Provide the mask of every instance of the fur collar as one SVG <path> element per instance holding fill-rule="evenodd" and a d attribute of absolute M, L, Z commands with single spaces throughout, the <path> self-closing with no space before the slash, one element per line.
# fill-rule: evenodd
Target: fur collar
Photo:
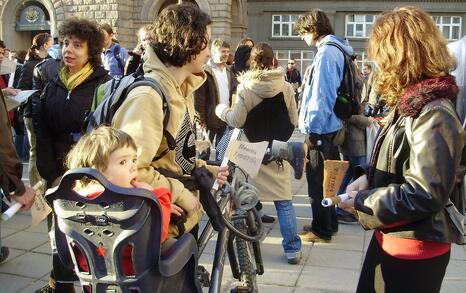
<path fill-rule="evenodd" d="M 397 107 L 399 114 L 415 118 L 419 116 L 424 106 L 435 100 L 444 98 L 451 100 L 455 105 L 456 101 L 456 96 L 458 93 L 458 89 L 454 77 L 448 74 L 447 76 L 437 77 L 426 79 L 413 85 L 409 86 L 403 94 L 398 102 Z"/>
<path fill-rule="evenodd" d="M 280 67 L 276 69 L 258 70 L 251 70 L 247 71 L 238 77 L 238 81 L 240 82 L 241 86 L 245 90 L 254 92 L 258 97 L 265 98 L 272 97 L 284 89 L 284 88 L 287 83 L 285 80 L 285 74 L 284 69 Z"/>

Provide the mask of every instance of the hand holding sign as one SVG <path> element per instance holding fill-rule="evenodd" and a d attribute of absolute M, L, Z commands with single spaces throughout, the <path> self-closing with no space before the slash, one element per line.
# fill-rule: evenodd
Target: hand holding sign
<path fill-rule="evenodd" d="M 344 201 L 343 198 L 347 199 L 346 197 L 342 197 L 335 195 L 340 187 L 349 165 L 349 161 L 329 160 L 324 160 L 324 169 L 323 192 L 323 196 L 322 205 L 325 207 L 336 204 L 342 201 Z"/>

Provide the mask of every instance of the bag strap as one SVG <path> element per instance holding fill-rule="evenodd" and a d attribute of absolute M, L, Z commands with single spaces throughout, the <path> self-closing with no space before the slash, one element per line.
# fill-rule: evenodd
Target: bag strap
<path fill-rule="evenodd" d="M 118 63 L 118 66 L 122 71 L 124 74 L 124 67 L 123 61 L 120 54 L 121 50 L 121 48 L 119 44 L 116 44 L 113 52 L 114 56 Z"/>

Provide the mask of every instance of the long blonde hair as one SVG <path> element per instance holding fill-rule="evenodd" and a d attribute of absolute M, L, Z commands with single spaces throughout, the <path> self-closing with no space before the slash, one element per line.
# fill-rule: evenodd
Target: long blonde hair
<path fill-rule="evenodd" d="M 380 70 L 377 77 L 376 88 L 390 106 L 394 106 L 407 87 L 428 78 L 442 76 L 448 74 L 456 65 L 455 59 L 449 54 L 446 41 L 429 14 L 416 7 L 401 7 L 381 14 L 377 19 L 373 27 L 368 46 L 369 57 L 376 62 Z"/>

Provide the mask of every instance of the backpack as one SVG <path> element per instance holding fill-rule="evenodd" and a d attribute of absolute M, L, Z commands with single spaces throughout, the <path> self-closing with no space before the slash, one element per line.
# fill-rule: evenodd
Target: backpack
<path fill-rule="evenodd" d="M 333 110 L 337 117 L 343 120 L 349 119 L 352 115 L 356 115 L 360 114 L 360 102 L 361 88 L 360 83 L 358 79 L 357 73 L 357 69 L 353 62 L 351 57 L 341 46 L 341 45 L 335 42 L 327 42 L 326 45 L 333 46 L 337 48 L 343 53 L 344 59 L 344 68 L 343 77 L 340 85 L 337 91 L 337 97 L 335 105 Z"/>
<path fill-rule="evenodd" d="M 114 116 L 118 109 L 126 99 L 130 91 L 139 86 L 149 86 L 155 90 L 160 96 L 162 99 L 162 106 L 164 115 L 163 124 L 163 132 L 168 144 L 168 149 L 164 151 L 158 156 L 154 158 L 154 161 L 158 160 L 171 150 L 175 149 L 176 142 L 172 135 L 166 130 L 170 115 L 167 98 L 159 83 L 153 79 L 140 75 L 133 75 L 123 76 L 125 77 L 117 76 L 98 87 L 94 95 L 94 98 L 91 110 L 86 116 L 84 129 L 88 132 L 103 124 L 111 125 Z"/>
<path fill-rule="evenodd" d="M 272 140 L 288 141 L 292 134 L 295 128 L 295 126 L 291 123 L 286 105 L 283 92 L 281 92 L 273 97 L 264 99 L 258 104 L 248 113 L 243 129 L 246 136 L 250 142 L 256 142 L 265 141 L 272 142 Z"/>

